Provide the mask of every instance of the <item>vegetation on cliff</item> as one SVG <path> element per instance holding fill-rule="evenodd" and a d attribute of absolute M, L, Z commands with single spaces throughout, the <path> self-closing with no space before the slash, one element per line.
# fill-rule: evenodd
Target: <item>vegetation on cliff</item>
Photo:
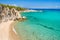
<path fill-rule="evenodd" d="M 7 7 L 9 7 L 9 9 L 14 8 L 19 11 L 27 10 L 28 9 L 16 6 L 8 5 L 4 4 L 0 4 L 0 6 Z"/>

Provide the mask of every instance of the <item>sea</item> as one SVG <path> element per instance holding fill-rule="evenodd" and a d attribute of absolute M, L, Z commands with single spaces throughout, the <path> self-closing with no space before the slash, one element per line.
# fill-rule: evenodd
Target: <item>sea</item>
<path fill-rule="evenodd" d="M 18 34 L 22 39 L 23 40 L 60 40 L 60 9 L 40 9 L 42 10 L 38 10 L 35 12 L 22 12 L 21 15 L 26 17 L 26 20 L 22 21 L 23 22 L 18 22 L 15 27 L 16 31 Z"/>

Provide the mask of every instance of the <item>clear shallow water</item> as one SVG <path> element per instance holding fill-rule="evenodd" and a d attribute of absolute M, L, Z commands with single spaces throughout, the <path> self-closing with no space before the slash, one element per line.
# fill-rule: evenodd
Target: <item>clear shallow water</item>
<path fill-rule="evenodd" d="M 56 10 L 45 10 L 42 12 L 28 12 L 22 13 L 22 16 L 26 16 L 27 18 L 28 19 L 22 22 L 18 22 L 15 28 L 17 32 L 19 35 L 20 36 L 22 37 L 22 40 L 60 40 L 60 11 Z"/>

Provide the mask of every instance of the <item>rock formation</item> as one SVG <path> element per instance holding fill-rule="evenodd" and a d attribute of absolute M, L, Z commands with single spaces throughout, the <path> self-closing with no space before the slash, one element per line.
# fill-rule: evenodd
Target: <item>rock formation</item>
<path fill-rule="evenodd" d="M 21 18 L 21 16 L 17 10 L 13 8 L 11 10 L 12 16 L 13 14 L 14 19 L 17 18 Z"/>
<path fill-rule="evenodd" d="M 13 20 L 17 18 L 22 18 L 18 11 L 14 8 L 10 9 L 8 7 L 4 7 L 0 6 L 0 19 L 4 21 L 11 20 L 9 19 Z"/>

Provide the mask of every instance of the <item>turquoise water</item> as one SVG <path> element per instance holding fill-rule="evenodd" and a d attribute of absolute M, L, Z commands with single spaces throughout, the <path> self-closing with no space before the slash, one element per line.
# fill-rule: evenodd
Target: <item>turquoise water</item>
<path fill-rule="evenodd" d="M 27 19 L 26 20 L 22 22 L 18 22 L 15 28 L 17 32 L 22 39 L 23 40 L 60 40 L 60 11 L 56 10 L 45 10 L 42 12 L 37 11 L 39 12 L 24 12 L 23 11 L 22 16 L 26 16 Z"/>

